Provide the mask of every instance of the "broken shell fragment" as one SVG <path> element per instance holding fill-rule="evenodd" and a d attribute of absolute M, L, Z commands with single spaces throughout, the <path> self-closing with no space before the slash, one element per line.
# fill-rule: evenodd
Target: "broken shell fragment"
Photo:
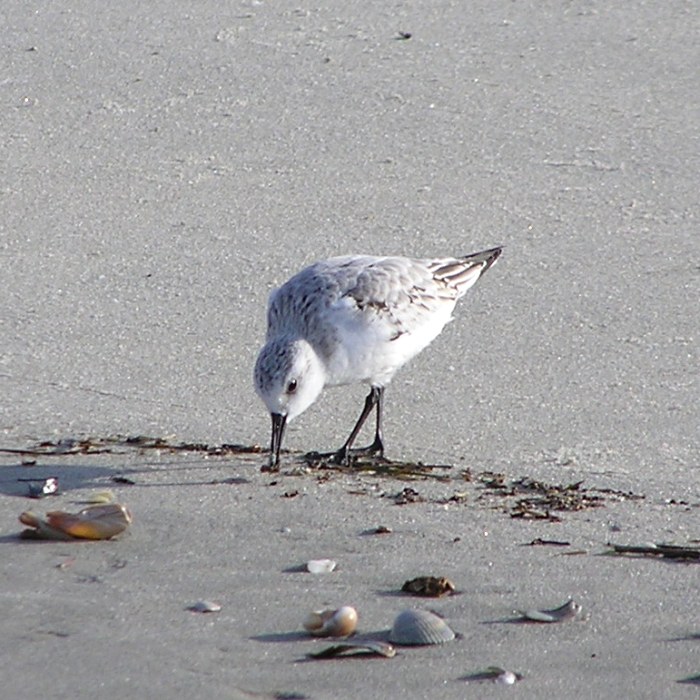
<path fill-rule="evenodd" d="M 115 499 L 114 493 L 110 490 L 105 490 L 92 494 L 87 498 L 86 502 L 93 505 L 100 505 L 114 503 Z"/>
<path fill-rule="evenodd" d="M 521 611 L 523 621 L 528 621 L 544 623 L 550 623 L 561 622 L 574 619 L 581 613 L 582 609 L 581 605 L 570 599 L 560 607 L 547 610 L 535 610 Z"/>
<path fill-rule="evenodd" d="M 454 632 L 441 617 L 427 610 L 407 609 L 398 614 L 389 633 L 389 641 L 399 645 L 410 646 L 441 644 L 452 640 L 456 637 Z"/>
<path fill-rule="evenodd" d="M 35 529 L 35 536 L 45 539 L 85 539 L 94 540 L 109 539 L 123 532 L 131 524 L 132 518 L 126 506 L 115 503 L 87 507 L 75 514 L 59 511 L 54 511 L 47 513 L 46 518 L 42 519 L 30 512 L 25 512 L 20 515 L 20 522 Z"/>
<path fill-rule="evenodd" d="M 356 610 L 352 607 L 348 606 L 344 606 L 336 610 L 315 611 L 308 614 L 303 623 L 304 628 L 314 636 L 333 637 L 344 637 L 353 634 L 357 626 L 358 616 Z"/>
<path fill-rule="evenodd" d="M 502 685 L 513 685 L 514 683 L 523 679 L 523 675 L 519 673 L 511 671 L 495 666 L 490 666 L 484 670 L 471 673 L 461 679 L 468 682 L 477 681 L 490 681 Z"/>
<path fill-rule="evenodd" d="M 505 685 L 512 685 L 516 682 L 522 679 L 522 675 L 508 670 L 499 669 L 500 673 L 494 678 L 494 682 L 498 684 Z"/>
<path fill-rule="evenodd" d="M 222 606 L 218 603 L 211 601 L 205 600 L 201 600 L 188 607 L 188 610 L 193 611 L 191 612 L 208 613 L 218 612 L 221 610 Z"/>
<path fill-rule="evenodd" d="M 28 493 L 29 497 L 39 499 L 49 495 L 58 495 L 59 492 L 58 477 L 50 477 L 42 482 L 36 482 L 30 481 L 28 484 Z"/>
<path fill-rule="evenodd" d="M 396 654 L 396 650 L 392 645 L 385 642 L 370 640 L 365 641 L 349 642 L 341 642 L 325 648 L 317 652 L 308 653 L 307 657 L 315 659 L 325 659 L 332 658 L 343 655 L 345 656 L 356 655 L 378 655 L 387 658 L 393 658 Z"/>
<path fill-rule="evenodd" d="M 330 559 L 319 559 L 317 560 L 311 560 L 307 562 L 306 567 L 309 572 L 313 574 L 323 574 L 332 572 L 336 567 L 337 563 Z"/>
<path fill-rule="evenodd" d="M 401 590 L 415 595 L 427 597 L 439 597 L 453 593 L 455 590 L 454 584 L 446 577 L 422 576 L 406 581 L 403 585 Z"/>

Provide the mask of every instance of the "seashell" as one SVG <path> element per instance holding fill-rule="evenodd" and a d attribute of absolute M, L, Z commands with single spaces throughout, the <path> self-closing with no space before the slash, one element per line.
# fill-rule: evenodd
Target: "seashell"
<path fill-rule="evenodd" d="M 581 613 L 582 609 L 581 605 L 570 599 L 564 604 L 557 608 L 546 610 L 536 610 L 520 611 L 524 621 L 528 621 L 544 623 L 552 623 L 565 621 L 574 619 Z"/>
<path fill-rule="evenodd" d="M 505 670 L 501 670 L 501 672 L 494 678 L 494 682 L 498 684 L 505 685 L 512 685 L 516 682 L 522 679 L 521 675 L 511 671 Z"/>
<path fill-rule="evenodd" d="M 19 519 L 21 523 L 28 526 L 33 529 L 24 530 L 20 536 L 26 538 L 67 541 L 74 538 L 62 531 L 51 527 L 43 520 L 30 511 L 26 511 L 20 514 Z"/>
<path fill-rule="evenodd" d="M 44 521 L 29 511 L 22 513 L 19 518 L 22 523 L 36 529 L 36 536 L 48 539 L 86 539 L 95 540 L 108 539 L 124 531 L 132 521 L 131 515 L 126 507 L 120 504 L 113 503 L 86 507 L 76 514 L 59 511 L 48 512 Z"/>
<path fill-rule="evenodd" d="M 93 505 L 100 505 L 114 503 L 115 499 L 114 493 L 110 490 L 105 490 L 92 494 L 87 498 L 86 502 Z"/>
<path fill-rule="evenodd" d="M 454 584 L 446 577 L 422 576 L 406 581 L 403 585 L 401 590 L 415 595 L 427 597 L 438 597 L 454 593 L 455 589 Z"/>
<path fill-rule="evenodd" d="M 315 659 L 322 659 L 333 658 L 338 656 L 365 655 L 378 655 L 387 658 L 393 658 L 396 654 L 396 650 L 392 645 L 385 642 L 371 640 L 350 642 L 341 642 L 316 652 L 307 653 L 307 657 Z"/>
<path fill-rule="evenodd" d="M 315 611 L 308 614 L 303 623 L 304 628 L 314 636 L 344 637 L 353 634 L 357 625 L 358 616 L 356 610 L 352 607 L 348 606 L 344 606 L 336 610 Z"/>
<path fill-rule="evenodd" d="M 523 675 L 519 673 L 511 671 L 495 666 L 490 666 L 482 671 L 477 671 L 466 676 L 461 679 L 468 682 L 475 681 L 491 681 L 500 685 L 512 685 L 523 679 Z"/>
<path fill-rule="evenodd" d="M 336 568 L 337 564 L 336 562 L 330 559 L 320 559 L 316 560 L 311 560 L 307 562 L 306 567 L 309 572 L 313 574 L 323 574 L 332 572 Z"/>
<path fill-rule="evenodd" d="M 408 609 L 399 613 L 394 622 L 389 634 L 389 641 L 399 645 L 410 646 L 441 644 L 452 640 L 456 637 L 454 632 L 441 617 L 429 611 L 414 609 Z"/>
<path fill-rule="evenodd" d="M 58 477 L 50 477 L 41 482 L 29 482 L 28 487 L 28 493 L 29 497 L 38 499 L 50 495 L 57 495 L 59 491 Z"/>
<path fill-rule="evenodd" d="M 189 610 L 193 612 L 208 613 L 218 612 L 221 610 L 222 606 L 218 603 L 211 601 L 205 600 L 201 600 L 188 607 L 188 611 Z"/>

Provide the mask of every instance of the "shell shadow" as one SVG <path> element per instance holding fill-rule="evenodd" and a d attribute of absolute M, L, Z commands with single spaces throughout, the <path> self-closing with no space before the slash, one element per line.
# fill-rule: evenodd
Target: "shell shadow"
<path fill-rule="evenodd" d="M 286 632 L 263 634 L 250 637 L 251 640 L 266 643 L 280 643 L 304 641 L 314 643 L 323 642 L 330 643 L 341 638 L 323 637 L 316 637 L 311 635 L 307 632 L 299 631 Z M 343 640 L 364 641 L 387 641 L 389 630 L 384 629 L 373 631 L 361 632 L 342 638 Z"/>
<path fill-rule="evenodd" d="M 279 643 L 305 641 L 309 641 L 313 639 L 308 632 L 296 631 L 292 632 L 271 633 L 258 635 L 250 637 L 251 640 L 266 643 Z"/>
<path fill-rule="evenodd" d="M 121 476 L 136 473 L 141 470 L 121 467 L 117 469 L 109 466 L 65 464 L 59 464 L 53 461 L 39 461 L 31 466 L 19 464 L 4 465 L 1 469 L 0 494 L 17 497 L 29 498 L 29 484 L 34 483 L 40 483 L 51 477 L 58 477 L 59 489 L 59 494 L 74 490 L 90 488 L 105 488 L 105 478 L 117 473 Z"/>

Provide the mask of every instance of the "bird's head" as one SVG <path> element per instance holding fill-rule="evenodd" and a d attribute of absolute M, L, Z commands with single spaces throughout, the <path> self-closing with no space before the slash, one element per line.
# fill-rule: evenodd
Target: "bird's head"
<path fill-rule="evenodd" d="M 254 374 L 255 390 L 267 407 L 272 417 L 271 466 L 277 466 L 282 439 L 286 424 L 305 411 L 318 397 L 325 383 L 326 374 L 322 363 L 317 354 L 309 343 L 303 339 L 282 337 L 270 340 L 262 349 L 257 359 Z"/>

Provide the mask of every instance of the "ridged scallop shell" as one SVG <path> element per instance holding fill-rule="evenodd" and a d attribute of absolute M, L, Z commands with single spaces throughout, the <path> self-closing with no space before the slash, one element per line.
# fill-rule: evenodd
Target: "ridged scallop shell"
<path fill-rule="evenodd" d="M 335 637 L 344 637 L 353 634 L 357 626 L 358 616 L 356 610 L 352 607 L 348 606 L 344 606 L 336 610 L 332 610 L 316 611 L 309 613 L 303 623 L 304 628 L 314 636 Z"/>
<path fill-rule="evenodd" d="M 396 644 L 408 646 L 439 644 L 453 640 L 456 636 L 453 631 L 441 617 L 429 611 L 414 609 L 407 609 L 398 614 L 389 633 L 389 640 Z"/>

